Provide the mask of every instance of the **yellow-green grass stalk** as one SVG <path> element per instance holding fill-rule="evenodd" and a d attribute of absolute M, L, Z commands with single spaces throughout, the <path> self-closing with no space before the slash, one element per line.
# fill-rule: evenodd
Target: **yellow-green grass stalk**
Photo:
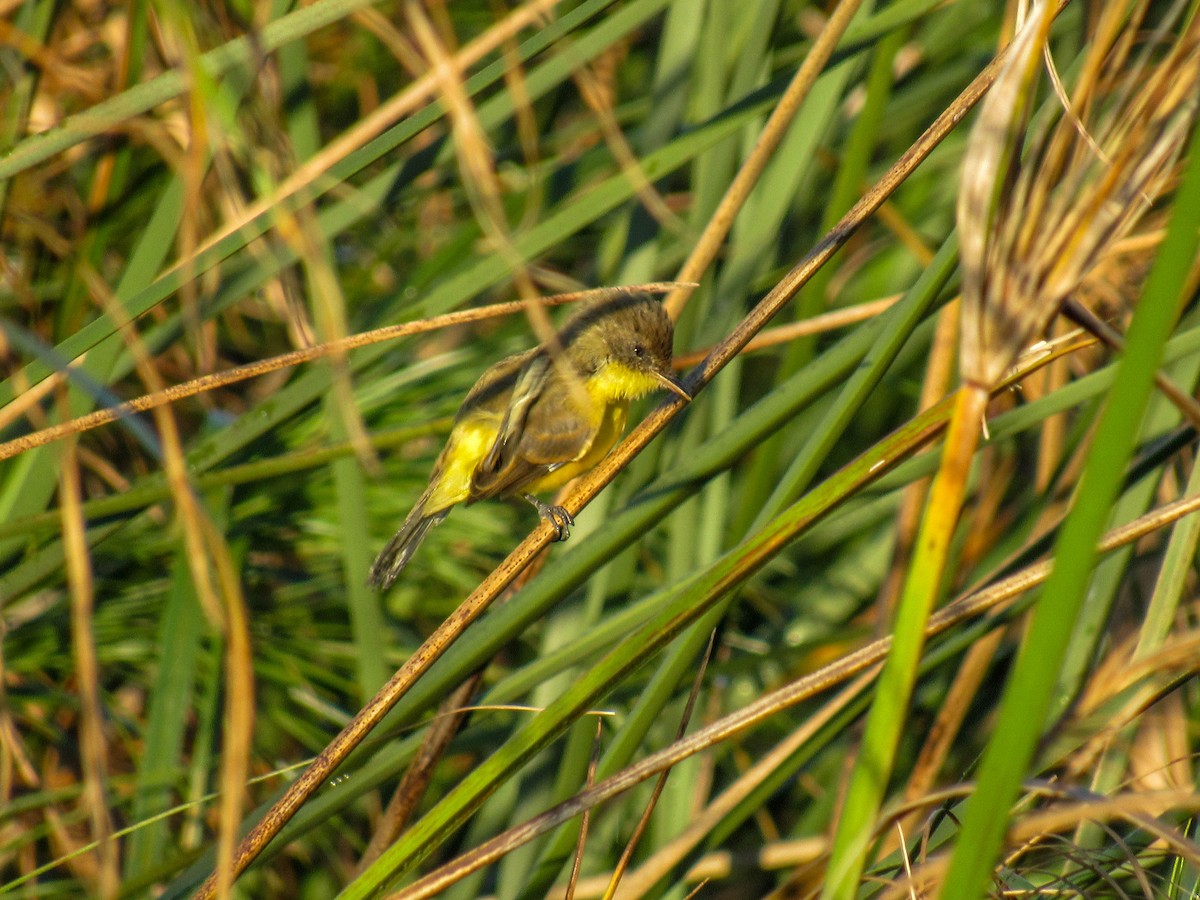
<path fill-rule="evenodd" d="M 1127 36 L 1144 26 L 1145 7 L 1107 8 L 1094 25 L 1065 114 L 1056 108 L 1026 135 L 1037 71 L 1053 17 L 1048 3 L 1036 8 L 1019 34 L 973 130 L 964 159 L 958 206 L 963 275 L 960 369 L 963 383 L 940 470 L 929 500 L 897 613 L 896 640 L 869 718 L 860 757 L 853 774 L 835 840 L 824 897 L 849 897 L 856 891 L 889 780 L 922 649 L 923 627 L 942 587 L 950 542 L 962 507 L 966 477 L 986 405 L 987 390 L 998 383 L 1020 353 L 1038 339 L 1066 300 L 1080 288 L 1107 252 L 1132 229 L 1153 200 L 1171 188 L 1173 167 L 1196 109 L 1195 86 L 1200 70 L 1200 37 L 1194 24 L 1181 28 L 1181 36 L 1158 55 L 1134 54 Z M 1163 37 L 1187 19 L 1167 17 L 1159 29 Z"/>
<path fill-rule="evenodd" d="M 985 753 L 975 791 L 966 809 L 962 830 L 943 886 L 942 897 L 977 897 L 985 891 L 1008 823 L 1007 811 L 1025 777 L 1053 695 L 1051 691 L 1075 621 L 1086 594 L 1095 555 L 1094 548 L 1122 479 L 1152 387 L 1163 346 L 1175 322 L 1181 293 L 1196 254 L 1200 227 L 1200 155 L 1194 151 L 1174 206 L 1170 228 L 1129 331 L 1126 353 L 1101 418 L 1076 501 L 1056 546 L 1054 570 L 1044 589 L 1006 690 L 993 738 Z M 1193 150 L 1200 134 L 1192 133 Z"/>
<path fill-rule="evenodd" d="M 957 393 L 939 470 L 933 482 L 896 612 L 893 644 L 881 676 L 835 833 L 822 894 L 823 900 L 855 897 L 874 837 L 876 821 L 891 775 L 925 643 L 925 625 L 942 590 L 952 539 L 964 502 L 969 471 L 988 404 L 990 386 L 997 383 L 1027 343 L 1033 325 L 1027 322 L 1022 329 L 1003 328 L 999 349 L 976 339 L 987 326 L 977 314 L 982 309 L 984 252 L 988 228 L 999 218 L 1003 188 L 1018 151 L 1018 135 L 1028 109 L 1034 74 L 1055 12 L 1052 4 L 1042 3 L 1014 40 L 1002 70 L 985 101 L 967 152 L 959 201 L 959 225 L 964 274 L 962 386 Z"/>

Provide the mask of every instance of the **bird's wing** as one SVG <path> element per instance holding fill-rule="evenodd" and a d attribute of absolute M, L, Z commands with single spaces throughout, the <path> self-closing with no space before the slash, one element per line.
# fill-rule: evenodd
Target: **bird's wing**
<path fill-rule="evenodd" d="M 552 374 L 549 357 L 544 354 L 538 354 L 530 357 L 517 377 L 494 442 L 479 468 L 483 472 L 495 471 L 502 467 L 506 448 L 514 444 L 524 430 L 529 413 L 541 395 L 544 387 Z"/>
<path fill-rule="evenodd" d="M 595 438 L 598 422 L 575 404 L 566 388 L 555 384 L 557 379 L 547 359 L 540 357 L 528 368 L 540 371 L 523 373 L 492 449 L 473 475 L 471 500 L 518 492 L 527 485 L 543 477 L 562 464 L 576 460 L 585 454 Z"/>
<path fill-rule="evenodd" d="M 561 390 L 554 403 L 545 402 L 534 404 L 527 413 L 525 425 L 517 443 L 517 456 L 533 465 L 551 467 L 576 460 L 585 454 L 595 438 L 599 416 L 590 415 L 579 407 L 567 391 Z"/>

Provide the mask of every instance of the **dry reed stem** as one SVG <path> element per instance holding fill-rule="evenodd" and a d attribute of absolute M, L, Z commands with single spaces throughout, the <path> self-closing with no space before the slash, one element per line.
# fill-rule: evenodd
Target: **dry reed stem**
<path fill-rule="evenodd" d="M 1101 822 L 1111 819 L 1124 820 L 1148 832 L 1194 865 L 1200 864 L 1200 849 L 1175 829 L 1167 826 L 1156 818 L 1165 810 L 1186 814 L 1200 812 L 1200 795 L 1188 790 L 1168 790 L 1107 796 L 1089 796 L 1083 800 L 1075 799 L 1086 792 L 1076 791 L 1071 795 L 1052 787 L 1029 786 L 1031 792 L 1073 801 L 1053 806 L 1043 811 L 1028 814 L 1009 831 L 1008 840 L 1011 845 L 1027 845 L 1042 839 L 1047 835 L 1072 829 L 1084 821 Z M 907 898 L 911 890 L 926 891 L 942 881 L 949 864 L 949 855 L 942 854 L 924 863 L 914 870 L 912 879 L 893 882 L 881 896 L 885 898 Z M 926 805 L 935 802 L 942 803 L 966 796 L 970 788 L 960 787 L 926 799 Z M 1017 856 L 1008 861 L 1017 862 Z"/>
<path fill-rule="evenodd" d="M 226 628 L 224 737 L 221 754 L 219 820 L 215 890 L 219 897 L 229 896 L 236 874 L 233 863 L 238 830 L 248 787 L 255 710 L 254 695 L 253 653 L 246 604 L 242 594 L 240 573 L 234 564 L 223 535 L 206 516 L 202 521 L 208 546 L 225 603 L 224 607 Z"/>
<path fill-rule="evenodd" d="M 384 327 L 203 376 L 178 385 L 158 389 L 144 396 L 70 420 L 0 444 L 0 461 L 73 434 L 99 427 L 135 413 L 151 410 L 179 400 L 286 368 L 384 341 L 525 311 L 527 307 L 526 301 L 512 301 Z M 551 306 L 608 296 L 624 291 L 663 293 L 676 286 L 676 282 L 655 282 L 644 284 L 570 292 L 539 299 L 540 305 Z M 20 397 L 9 406 L 22 402 Z"/>
<path fill-rule="evenodd" d="M 591 816 L 589 810 L 581 816 L 580 832 L 577 840 L 567 887 L 564 896 L 564 900 L 574 900 L 581 870 L 588 836 Z M 596 722 L 596 728 L 593 741 L 592 752 L 586 774 L 585 783 L 587 787 L 593 786 L 600 759 L 601 740 L 603 733 L 603 720 L 598 718 Z"/>
<path fill-rule="evenodd" d="M 360 857 L 356 870 L 359 875 L 368 868 L 403 832 L 431 782 L 436 764 L 445 753 L 469 711 L 467 705 L 482 680 L 482 670 L 463 681 L 439 706 L 419 747 L 379 820 L 368 844 Z"/>
<path fill-rule="evenodd" d="M 285 211 L 281 213 L 281 218 L 293 220 L 293 225 L 286 230 L 293 233 L 291 245 L 302 262 L 310 297 L 314 300 L 317 328 L 326 339 L 324 344 L 336 346 L 347 337 L 348 325 L 345 296 L 332 264 L 332 249 L 322 233 L 311 208 L 303 208 L 290 215 Z M 345 350 L 329 353 L 333 403 L 327 405 L 331 418 L 338 419 L 362 466 L 369 471 L 378 471 L 378 465 L 366 426 L 354 397 L 353 381 Z"/>
<path fill-rule="evenodd" d="M 227 642 L 225 658 L 224 731 L 220 768 L 221 798 L 219 803 L 216 892 L 219 897 L 228 897 L 232 887 L 232 859 L 247 789 L 255 707 L 252 652 L 246 606 L 239 573 L 234 565 L 223 533 L 214 525 L 192 489 L 182 441 L 177 425 L 169 409 L 155 408 L 154 417 L 162 443 L 162 462 L 182 531 L 185 557 L 199 601 L 213 621 L 221 627 Z M 136 370 L 147 386 L 162 391 L 162 380 L 135 327 L 130 323 L 119 330 L 131 353 Z M 111 315 L 117 311 L 117 302 L 91 267 L 81 266 L 93 295 L 106 314 Z M 215 582 L 209 570 L 210 562 L 216 568 Z"/>
<path fill-rule="evenodd" d="M 37 789 L 41 787 L 41 782 L 13 713 L 13 706 L 9 697 L 6 658 L 4 651 L 4 640 L 0 639 L 0 807 L 10 803 L 18 787 Z M 0 618 L 0 638 L 4 638 L 12 627 L 9 621 Z M 0 841 L 0 845 L 6 845 L 8 841 Z"/>
<path fill-rule="evenodd" d="M 772 748 L 761 754 L 752 766 L 727 787 L 693 818 L 686 829 L 657 851 L 625 880 L 624 890 L 617 895 L 617 900 L 627 900 L 643 896 L 702 843 L 719 823 L 727 817 L 767 779 L 807 743 L 839 713 L 871 685 L 879 670 L 878 665 L 865 672 L 804 720 L 803 724 Z M 826 850 L 827 842 L 822 838 L 815 842 L 820 848 L 811 858 Z M 810 851 L 817 850 L 810 841 L 807 845 Z"/>
<path fill-rule="evenodd" d="M 1039 430 L 1034 490 L 1040 495 L 1048 495 L 1066 451 L 1069 416 L 1065 413 L 1061 413 L 1047 419 Z M 1066 384 L 1069 373 L 1068 369 L 1069 361 L 1064 358 L 1041 370 L 1034 384 L 1022 386 L 1032 391 L 1027 396 L 1031 399 L 1048 394 Z M 1050 330 L 1051 337 L 1064 333 L 1068 324 L 1060 320 Z"/>
<path fill-rule="evenodd" d="M 873 318 L 894 305 L 901 295 L 897 294 L 890 297 L 854 305 L 788 324 L 763 329 L 745 345 L 741 352 L 746 353 L 771 348 L 801 338 L 825 333 Z M 705 360 L 715 348 L 711 346 L 675 356 L 673 366 L 678 369 L 690 368 Z"/>
<path fill-rule="evenodd" d="M 1122 335 L 1080 303 L 1069 298 L 1063 303 L 1063 314 L 1069 319 L 1089 331 L 1114 352 L 1123 353 L 1125 344 Z M 1157 387 L 1187 420 L 1200 431 L 1200 403 L 1179 387 L 1162 371 L 1155 371 L 1154 378 Z"/>
<path fill-rule="evenodd" d="M 97 869 L 94 888 L 99 896 L 108 900 L 117 896 L 120 884 L 118 848 L 113 835 L 114 828 L 105 787 L 109 770 L 103 724 L 105 717 L 101 708 L 99 671 L 93 626 L 94 586 L 85 535 L 85 525 L 82 514 L 82 487 L 75 441 L 66 445 L 60 473 L 60 496 L 67 582 L 70 595 L 71 641 L 79 703 L 79 743 L 83 781 L 82 799 L 91 822 L 92 836 L 96 843 Z M 59 393 L 61 407 L 67 408 L 66 390 Z"/>
<path fill-rule="evenodd" d="M 770 115 L 752 150 L 732 181 L 676 277 L 680 282 L 699 282 L 714 260 L 738 214 L 805 100 L 860 6 L 861 0 L 841 0 Z M 690 294 L 682 290 L 669 294 L 664 303 L 672 319 L 677 319 Z"/>
<path fill-rule="evenodd" d="M 1133 634 L 1113 650 L 1086 686 L 1076 705 L 1071 710 L 1073 719 L 1078 722 L 1103 715 L 1107 739 L 1122 730 L 1161 698 L 1163 690 L 1175 687 L 1178 674 L 1163 675 L 1167 672 L 1190 674 L 1200 668 L 1200 657 L 1196 653 L 1200 638 L 1193 630 L 1185 636 L 1168 641 L 1151 653 L 1141 656 L 1135 655 L 1137 636 Z M 1068 765 L 1066 773 L 1069 778 L 1086 777 L 1093 769 L 1084 767 L 1085 763 L 1075 761 Z M 1109 706 L 1116 699 L 1122 700 L 1121 709 L 1113 711 Z M 1095 762 L 1095 755 L 1086 754 L 1081 758 Z M 1104 738 L 1097 736 L 1091 740 L 1098 745 Z"/>
<path fill-rule="evenodd" d="M 902 802 L 914 803 L 930 792 L 953 747 L 954 742 L 983 681 L 994 661 L 994 657 L 1005 635 L 1005 629 L 998 629 L 982 637 L 969 648 L 957 671 L 944 700 L 939 704 L 936 717 L 926 736 L 911 774 L 905 785 Z M 901 821 L 908 829 L 914 829 L 918 824 L 915 816 Z M 886 846 L 880 856 L 888 852 Z"/>
<path fill-rule="evenodd" d="M 466 88 L 464 77 L 465 71 L 443 45 L 419 3 L 409 0 L 404 8 L 411 32 L 435 77 L 442 101 L 447 108 L 463 187 L 480 227 L 491 243 L 493 250 L 504 258 L 512 269 L 519 296 L 526 300 L 535 299 L 537 293 L 525 259 L 521 255 L 512 239 L 502 202 L 503 192 L 496 169 L 495 160 Z M 534 326 L 541 340 L 554 331 L 541 307 L 531 304 Z"/>
<path fill-rule="evenodd" d="M 475 216 L 494 251 L 508 263 L 519 296 L 526 302 L 525 311 L 538 342 L 547 346 L 553 363 L 567 375 L 565 383 L 581 405 L 587 405 L 583 384 L 564 361 L 556 330 L 544 307 L 537 302 L 537 292 L 528 261 L 522 256 L 513 239 L 503 207 L 502 194 L 494 158 L 463 82 L 463 71 L 446 51 L 420 6 L 415 0 L 408 0 L 405 6 L 406 16 L 420 49 L 432 66 L 443 101 L 449 112 L 455 149 L 464 189 Z"/>
<path fill-rule="evenodd" d="M 606 97 L 599 79 L 589 66 L 584 65 L 571 74 L 585 103 L 595 116 L 610 152 L 618 164 L 620 170 L 630 183 L 646 211 L 667 231 L 680 236 L 687 235 L 688 227 L 674 213 L 646 175 L 636 153 L 630 145 L 613 113 L 611 98 Z"/>
<path fill-rule="evenodd" d="M 42 409 L 42 400 L 67 378 L 64 372 L 56 372 L 30 388 L 23 385 L 23 373 L 17 372 L 13 378 L 19 383 L 15 389 L 16 395 L 12 401 L 0 409 L 0 429 L 6 429 L 23 416 L 27 416 L 36 424 L 46 421 Z M 6 354 L 6 336 L 0 327 L 0 354 Z"/>
<path fill-rule="evenodd" d="M 518 144 L 521 148 L 522 156 L 527 171 L 537 171 L 541 166 L 541 154 L 539 128 L 523 65 L 515 41 L 511 38 L 505 42 L 502 52 L 508 63 L 503 74 L 506 92 L 511 99 Z M 528 187 L 521 216 L 514 229 L 519 232 L 531 228 L 539 219 L 545 201 L 546 193 L 543 179 L 536 179 Z"/>
<path fill-rule="evenodd" d="M 660 774 L 649 799 L 630 837 L 622 851 L 603 896 L 605 900 L 613 900 L 617 895 L 618 888 L 631 860 L 637 845 L 649 825 L 651 815 L 665 787 L 671 768 L 665 768 Z M 674 738 L 677 741 L 683 738 L 692 715 L 715 644 L 716 632 L 710 634 L 709 641 L 703 656 L 700 661 Z M 594 783 L 589 783 L 588 787 L 593 787 Z"/>
<path fill-rule="evenodd" d="M 519 544 L 417 650 L 341 732 L 335 736 L 300 777 L 249 832 L 239 847 L 234 865 L 239 873 L 254 859 L 300 807 L 459 636 L 480 616 L 556 533 L 544 522 Z M 987 90 L 1003 59 L 1003 53 L 989 64 L 865 195 L 771 291 L 691 375 L 687 385 L 692 396 L 713 378 L 766 324 L 945 137 Z M 578 482 L 565 502 L 569 510 L 576 512 L 612 480 L 619 471 L 657 435 L 683 406 L 683 401 L 671 401 L 652 412 L 608 456 Z M 202 900 L 212 897 L 213 883 L 211 877 L 196 895 Z"/>

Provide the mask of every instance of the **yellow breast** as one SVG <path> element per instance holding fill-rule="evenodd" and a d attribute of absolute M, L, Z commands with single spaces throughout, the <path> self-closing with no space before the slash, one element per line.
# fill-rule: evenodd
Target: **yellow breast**
<path fill-rule="evenodd" d="M 661 384 L 652 375 L 612 361 L 587 379 L 585 387 L 599 415 L 594 438 L 584 453 L 575 460 L 567 462 L 529 486 L 528 491 L 535 493 L 544 493 L 557 489 L 572 479 L 588 471 L 603 459 L 617 442 L 625 429 L 629 403 L 659 388 Z"/>
<path fill-rule="evenodd" d="M 530 484 L 526 489 L 531 493 L 545 493 L 555 490 L 574 478 L 588 471 L 607 455 L 624 431 L 629 403 L 617 400 L 606 405 L 593 439 L 585 452 L 575 460 L 566 462 L 542 478 Z"/>

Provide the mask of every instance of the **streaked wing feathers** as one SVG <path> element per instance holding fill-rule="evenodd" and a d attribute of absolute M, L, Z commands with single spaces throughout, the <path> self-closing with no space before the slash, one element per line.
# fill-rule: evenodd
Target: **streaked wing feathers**
<path fill-rule="evenodd" d="M 479 472 L 494 472 L 503 468 L 502 457 L 506 448 L 523 433 L 530 411 L 536 404 L 551 373 L 549 359 L 545 354 L 533 355 L 518 375 L 492 448 L 479 466 Z"/>
<path fill-rule="evenodd" d="M 578 459 L 586 453 L 595 438 L 597 427 L 585 414 L 570 403 L 565 393 L 555 397 L 552 374 L 542 370 L 528 384 L 523 374 L 513 395 L 518 398 L 511 404 L 495 444 L 473 475 L 471 499 L 476 500 L 519 491 L 528 484 L 541 478 L 560 465 Z M 535 387 L 534 396 L 520 393 L 523 388 Z"/>

